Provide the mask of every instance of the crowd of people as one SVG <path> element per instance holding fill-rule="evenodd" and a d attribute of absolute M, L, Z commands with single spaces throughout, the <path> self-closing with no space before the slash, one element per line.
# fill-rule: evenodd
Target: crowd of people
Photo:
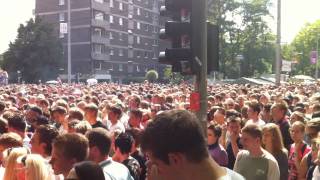
<path fill-rule="evenodd" d="M 261 179 L 272 180 L 305 180 L 320 179 L 320 94 L 318 85 L 305 86 L 297 84 L 279 86 L 265 85 L 210 85 L 207 90 L 208 94 L 207 127 L 206 134 L 200 122 L 190 109 L 189 96 L 193 90 L 193 86 L 185 83 L 178 85 L 144 83 L 124 85 L 109 83 L 102 83 L 89 86 L 82 84 L 63 84 L 47 85 L 16 84 L 0 86 L 0 179 L 9 180 L 25 180 L 70 179 L 89 180 L 87 179 L 136 180 L 216 179 L 223 180 L 231 179 L 240 180 L 244 179 L 253 180 Z"/>

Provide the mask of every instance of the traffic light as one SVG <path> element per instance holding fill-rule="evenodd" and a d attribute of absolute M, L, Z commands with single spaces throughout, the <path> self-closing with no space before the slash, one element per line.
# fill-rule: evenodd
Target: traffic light
<path fill-rule="evenodd" d="M 218 25 L 215 25 L 207 21 L 207 72 L 209 75 L 211 71 L 219 71 L 219 29 Z"/>
<path fill-rule="evenodd" d="M 161 6 L 160 11 L 160 15 L 170 17 L 172 20 L 165 22 L 165 28 L 160 30 L 159 38 L 162 39 L 169 40 L 171 43 L 171 48 L 168 48 L 164 51 L 159 53 L 159 63 L 172 65 L 172 72 L 180 72 L 184 75 L 189 74 L 195 74 L 198 68 L 195 64 L 194 58 L 191 47 L 192 47 L 190 38 L 192 34 L 191 29 L 191 0 L 165 0 L 165 6 Z"/>

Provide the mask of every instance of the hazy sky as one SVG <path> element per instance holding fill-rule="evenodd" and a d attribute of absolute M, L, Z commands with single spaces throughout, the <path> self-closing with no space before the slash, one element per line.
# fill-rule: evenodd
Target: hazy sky
<path fill-rule="evenodd" d="M 282 43 L 290 43 L 305 23 L 309 22 L 312 23 L 320 18 L 320 13 L 318 9 L 316 9 L 320 7 L 320 0 L 282 0 Z M 0 53 L 3 53 L 8 47 L 9 42 L 14 40 L 17 34 L 17 29 L 21 23 L 24 23 L 33 16 L 32 11 L 35 7 L 35 0 L 2 0 L 0 8 L 0 18 L 1 22 L 0 35 Z M 270 27 L 276 31 L 276 15 L 274 15 L 274 21 L 270 21 Z M 276 13 L 276 8 L 272 9 L 272 13 Z M 271 0 L 276 4 L 277 0 Z M 58 4 L 58 0 L 56 0 Z"/>

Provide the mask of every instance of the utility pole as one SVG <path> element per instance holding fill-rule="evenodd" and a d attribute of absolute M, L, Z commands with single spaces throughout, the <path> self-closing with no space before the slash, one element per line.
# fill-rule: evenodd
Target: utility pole
<path fill-rule="evenodd" d="M 200 120 L 206 135 L 207 122 L 206 118 L 207 110 L 207 25 L 206 21 L 207 13 L 207 0 L 192 0 L 192 20 L 191 18 L 192 26 L 192 46 L 193 44 L 192 50 L 196 61 L 200 61 L 201 63 L 200 68 L 196 75 L 195 90 L 197 92 L 200 94 L 200 110 L 196 113 L 199 120 Z"/>
<path fill-rule="evenodd" d="M 71 9 L 70 5 L 71 7 L 71 3 L 70 1 L 72 0 L 67 0 L 68 2 L 68 10 L 67 8 L 68 14 L 68 26 L 67 24 L 68 31 L 67 44 L 68 54 L 68 58 L 67 56 L 68 60 L 67 60 L 68 62 L 68 82 L 70 85 L 71 81 L 71 74 L 72 76 L 71 69 Z"/>
<path fill-rule="evenodd" d="M 275 79 L 277 80 L 275 82 L 278 87 L 280 84 L 281 66 L 281 0 L 278 0 L 277 15 L 277 34 L 276 51 L 276 67 L 275 71 L 276 77 Z"/>

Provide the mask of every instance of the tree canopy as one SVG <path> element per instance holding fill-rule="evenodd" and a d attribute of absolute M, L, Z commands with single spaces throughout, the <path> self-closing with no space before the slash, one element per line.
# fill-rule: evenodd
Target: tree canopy
<path fill-rule="evenodd" d="M 9 48 L 3 55 L 2 68 L 9 72 L 9 76 L 16 77 L 18 70 L 21 74 L 20 75 L 22 80 L 28 83 L 32 83 L 37 82 L 40 80 L 44 81 L 55 78 L 58 76 L 59 69 L 62 65 L 63 53 L 61 42 L 54 32 L 53 26 L 44 22 L 39 18 L 34 19 L 27 21 L 26 25 L 20 24 L 20 27 L 18 29 L 18 34 L 14 42 L 9 43 Z M 16 81 L 11 78 L 11 81 L 17 82 Z"/>

